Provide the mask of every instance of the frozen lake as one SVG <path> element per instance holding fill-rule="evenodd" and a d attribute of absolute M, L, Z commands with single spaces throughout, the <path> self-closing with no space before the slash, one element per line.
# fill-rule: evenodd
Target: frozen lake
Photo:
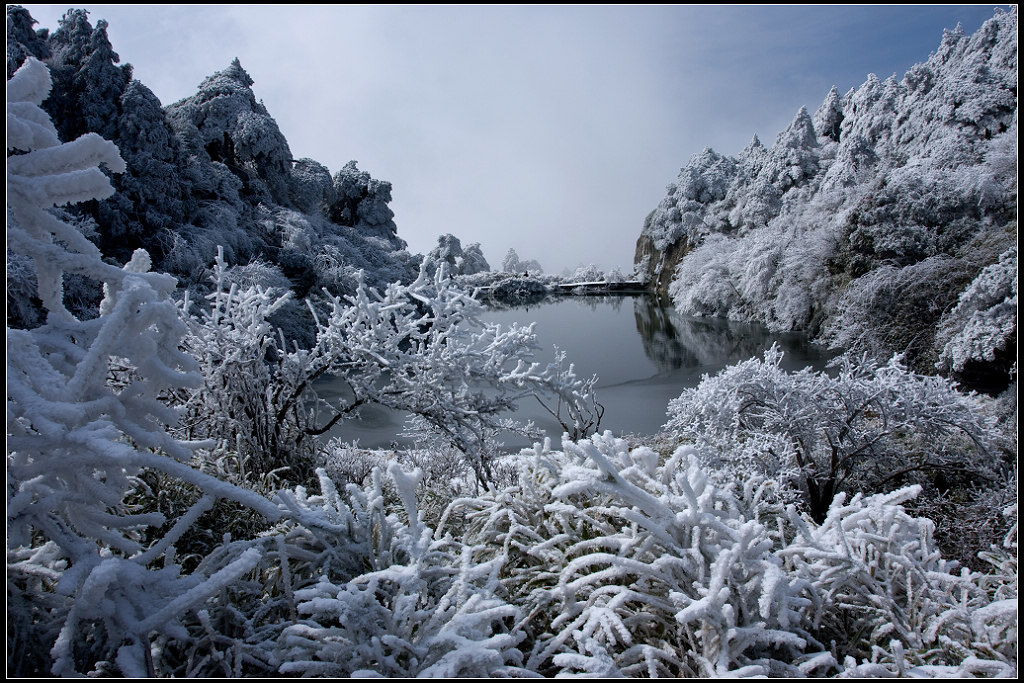
<path fill-rule="evenodd" d="M 759 326 L 716 319 L 684 317 L 650 296 L 560 297 L 529 306 L 488 311 L 484 321 L 503 325 L 534 323 L 540 349 L 533 360 L 547 362 L 554 358 L 554 346 L 564 350 L 579 376 L 598 375 L 597 400 L 606 407 L 600 430 L 610 430 L 617 434 L 649 434 L 657 432 L 666 420 L 667 403 L 685 388 L 696 386 L 704 374 L 713 374 L 730 364 L 760 355 L 776 341 L 785 352 L 783 365 L 789 369 L 821 368 L 831 355 L 799 334 L 774 334 Z M 367 448 L 414 445 L 402 436 L 406 415 L 374 406 L 362 408 L 359 419 L 342 421 L 332 434 Z M 561 427 L 534 399 L 522 402 L 514 418 L 533 421 L 557 442 L 561 435 Z M 328 379 L 317 384 L 318 394 L 329 400 L 338 393 Z M 505 447 L 512 450 L 531 445 L 526 440 L 510 435 L 505 440 Z"/>

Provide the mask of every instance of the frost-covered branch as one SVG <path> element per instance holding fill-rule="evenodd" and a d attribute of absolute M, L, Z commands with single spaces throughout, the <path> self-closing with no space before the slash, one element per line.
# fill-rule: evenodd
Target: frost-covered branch
<path fill-rule="evenodd" d="M 792 374 L 780 368 L 782 353 L 774 346 L 763 357 L 736 364 L 670 402 L 667 430 L 679 438 L 696 442 L 716 464 L 736 473 L 755 472 L 789 481 L 802 495 L 814 519 L 823 520 L 834 497 L 842 490 L 872 490 L 895 483 L 894 474 L 962 470 L 976 477 L 990 477 L 998 466 L 998 438 L 993 419 L 976 396 L 958 393 L 945 378 L 920 376 L 907 370 L 895 356 L 887 365 L 878 365 L 867 357 L 842 357 L 834 377 L 806 369 Z"/>
<path fill-rule="evenodd" d="M 180 618 L 253 563 L 248 561 L 213 576 L 184 575 L 175 560 L 174 542 L 186 529 L 175 524 L 161 540 L 159 529 L 168 521 L 162 513 L 137 510 L 129 501 L 143 470 L 156 471 L 203 490 L 210 497 L 240 501 L 274 521 L 282 512 L 265 499 L 194 470 L 188 464 L 195 446 L 170 435 L 180 416 L 163 401 L 167 392 L 192 390 L 202 383 L 195 360 L 178 348 L 187 330 L 171 297 L 175 278 L 149 271 L 149 255 L 139 249 L 122 269 L 104 262 L 99 251 L 74 228 L 47 211 L 65 203 L 109 196 L 113 189 L 97 163 L 119 172 L 125 168 L 114 146 L 93 134 L 62 144 L 39 105 L 49 90 L 49 71 L 31 57 L 8 82 L 8 145 L 22 153 L 8 157 L 8 250 L 34 260 L 40 298 L 47 313 L 46 324 L 30 330 L 7 330 L 7 482 L 7 544 L 9 556 L 21 557 L 29 549 L 37 550 L 9 573 L 9 598 L 26 609 L 15 617 L 19 650 L 13 657 L 35 657 L 48 650 L 52 658 L 39 673 L 66 675 L 116 668 L 129 677 L 151 674 L 150 632 L 181 633 Z M 96 318 L 81 321 L 64 307 L 63 278 L 72 273 L 102 283 L 105 293 Z M 128 368 L 121 382 L 107 382 L 113 366 Z M 207 502 L 186 517 L 194 522 Z M 43 634 L 43 642 L 33 642 L 28 633 Z M 43 586 L 32 578 L 46 575 Z"/>

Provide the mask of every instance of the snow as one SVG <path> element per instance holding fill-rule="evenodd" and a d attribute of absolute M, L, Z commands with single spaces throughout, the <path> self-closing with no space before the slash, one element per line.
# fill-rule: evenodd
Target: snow
<path fill-rule="evenodd" d="M 1005 343 L 1012 326 L 1005 312 L 994 321 L 967 314 L 945 318 L 946 334 L 934 349 L 933 329 L 984 268 L 994 265 L 1015 240 L 1017 12 L 998 12 L 973 37 L 947 35 L 940 50 L 899 79 L 870 76 L 862 86 L 842 96 L 833 87 L 812 118 L 803 107 L 768 149 L 756 139 L 735 158 L 706 149 L 692 157 L 644 224 L 640 243 L 654 247 L 652 253 L 637 251 L 646 275 L 667 288 L 680 312 L 759 322 L 777 330 L 823 330 L 826 342 L 883 357 L 907 351 L 913 367 L 932 368 L 938 354 L 943 371 L 961 373 L 968 359 L 991 364 L 1006 377 L 1007 362 L 994 360 L 992 350 Z M 906 310 L 892 310 L 891 301 L 907 298 Z M 913 313 L 929 300 L 937 310 Z"/>
<path fill-rule="evenodd" d="M 367 261 L 396 245 L 387 203 L 391 187 L 349 166 L 328 186 L 324 168 L 303 163 L 301 184 L 278 162 L 287 149 L 249 90 L 252 81 L 238 63 L 204 82 L 199 97 L 179 104 L 177 125 L 200 125 L 200 113 L 221 118 L 237 138 L 230 146 L 208 130 L 206 153 L 266 165 L 253 192 L 286 193 L 319 215 L 277 204 L 259 209 L 263 228 L 276 231 L 296 260 L 232 269 L 219 249 L 205 298 L 175 302 L 176 278 L 156 271 L 145 249 L 112 263 L 60 206 L 115 195 L 106 173 L 127 170 L 116 146 L 93 132 L 63 143 L 40 104 L 50 91 L 50 73 L 30 56 L 8 85 L 8 260 L 32 268 L 45 319 L 30 329 L 8 329 L 8 619 L 10 660 L 34 675 L 491 677 L 580 676 L 1017 675 L 1016 504 L 984 503 L 1007 517 L 1007 539 L 978 556 L 992 567 L 985 573 L 959 568 L 939 551 L 928 509 L 931 477 L 909 487 L 892 475 L 970 466 L 988 477 L 998 474 L 1002 448 L 1016 448 L 979 396 L 959 393 L 948 379 L 914 373 L 900 357 L 845 356 L 831 373 L 783 371 L 779 349 L 728 368 L 672 401 L 661 440 L 638 444 L 595 430 L 599 415 L 593 379 L 581 378 L 564 354 L 538 360 L 533 327 L 484 325 L 479 303 L 445 272 L 450 255 L 463 270 L 481 265 L 478 244 L 455 256 L 456 238 L 440 240 L 435 273 L 375 290 L 341 252 L 363 244 Z M 736 161 L 707 150 L 684 174 L 654 224 L 669 231 L 684 226 L 723 277 L 680 270 L 700 286 L 690 301 L 710 308 L 719 289 L 723 314 L 770 318 L 782 328 L 828 297 L 819 278 L 837 244 L 833 229 L 865 195 L 854 189 L 808 204 L 829 219 L 758 225 L 770 213 L 789 218 L 815 185 L 847 180 L 815 166 L 844 158 L 835 147 L 873 139 L 876 164 L 913 141 L 905 122 L 850 118 L 846 106 L 887 111 L 934 87 L 969 96 L 944 112 L 960 125 L 980 129 L 999 125 L 1006 101 L 997 67 L 1014 58 L 999 36 L 1016 22 L 1016 13 L 993 20 L 974 38 L 950 33 L 937 54 L 901 82 L 873 80 L 845 99 L 833 91 L 813 119 L 803 109 L 770 149 L 754 143 Z M 881 202 L 855 235 L 907 256 L 913 245 L 927 255 L 871 268 L 844 295 L 872 284 L 941 279 L 953 257 L 935 245 L 946 236 L 925 228 L 931 211 L 965 202 L 997 212 L 1007 165 L 943 171 L 940 161 L 1005 154 L 1005 141 L 962 151 L 931 140 L 916 163 L 886 176 L 924 228 L 896 236 L 878 227 L 902 204 Z M 934 340 L 941 363 L 954 370 L 1006 348 L 1015 329 L 1017 250 L 999 247 L 992 263 L 977 262 Z M 327 467 L 306 478 L 324 419 L 340 419 L 362 401 L 412 410 L 423 445 L 419 465 L 382 453 L 344 487 Z M 352 280 L 348 296 L 325 293 L 310 347 L 292 345 L 270 319 L 294 302 L 273 286 L 317 244 L 337 247 L 337 264 Z M 558 448 L 549 439 L 509 461 L 498 458 L 494 435 L 511 426 L 501 415 L 519 400 L 541 398 L 567 431 Z M 84 13 L 71 13 L 58 39 L 69 50 L 91 39 L 108 67 L 115 62 L 101 22 L 93 32 Z M 91 280 L 104 294 L 89 316 L 68 306 L 64 284 L 73 278 Z M 226 164 L 219 197 L 204 209 L 230 223 L 240 183 Z M 345 378 L 352 394 L 326 406 L 309 388 L 323 372 Z M 747 204 L 734 191 L 737 177 L 765 190 Z M 327 455 L 359 459 L 358 449 L 334 443 Z M 841 298 L 835 309 L 852 318 L 869 315 Z M 735 224 L 707 231 L 701 215 Z M 362 225 L 370 236 L 331 236 Z M 974 79 L 950 84 L 942 69 Z M 396 256 L 379 273 L 410 265 Z M 328 223 L 332 209 L 351 223 Z"/>

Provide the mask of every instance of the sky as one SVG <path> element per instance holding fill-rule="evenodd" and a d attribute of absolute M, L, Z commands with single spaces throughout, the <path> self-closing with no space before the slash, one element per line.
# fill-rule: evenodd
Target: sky
<path fill-rule="evenodd" d="M 414 253 L 427 253 L 441 234 L 452 233 L 465 244 L 478 242 L 493 269 L 499 269 L 509 248 L 556 274 L 589 263 L 630 273 L 635 244 L 645 220 L 691 156 L 706 147 L 734 156 L 757 134 L 768 145 L 804 105 L 813 114 L 833 85 L 843 93 L 862 84 L 869 73 L 899 76 L 938 48 L 943 32 L 960 24 L 968 35 L 994 14 L 994 5 L 812 6 L 652 6 L 84 5 L 92 23 L 105 18 L 114 51 L 166 105 L 193 94 L 205 77 L 228 66 L 236 56 L 254 81 L 253 90 L 276 120 L 295 158 L 310 157 L 336 172 L 352 158 L 374 177 L 391 182 L 397 231 Z M 68 5 L 26 5 L 39 27 L 54 30 Z"/>

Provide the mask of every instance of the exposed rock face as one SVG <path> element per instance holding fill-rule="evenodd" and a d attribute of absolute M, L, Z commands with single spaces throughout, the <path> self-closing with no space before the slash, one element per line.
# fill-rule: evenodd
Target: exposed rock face
<path fill-rule="evenodd" d="M 636 264 L 638 276 L 647 283 L 648 287 L 659 295 L 666 296 L 676 267 L 692 249 L 690 242 L 685 236 L 679 238 L 676 242 L 668 244 L 663 250 L 659 250 L 653 238 L 647 234 L 641 234 L 637 241 L 634 263 Z"/>

